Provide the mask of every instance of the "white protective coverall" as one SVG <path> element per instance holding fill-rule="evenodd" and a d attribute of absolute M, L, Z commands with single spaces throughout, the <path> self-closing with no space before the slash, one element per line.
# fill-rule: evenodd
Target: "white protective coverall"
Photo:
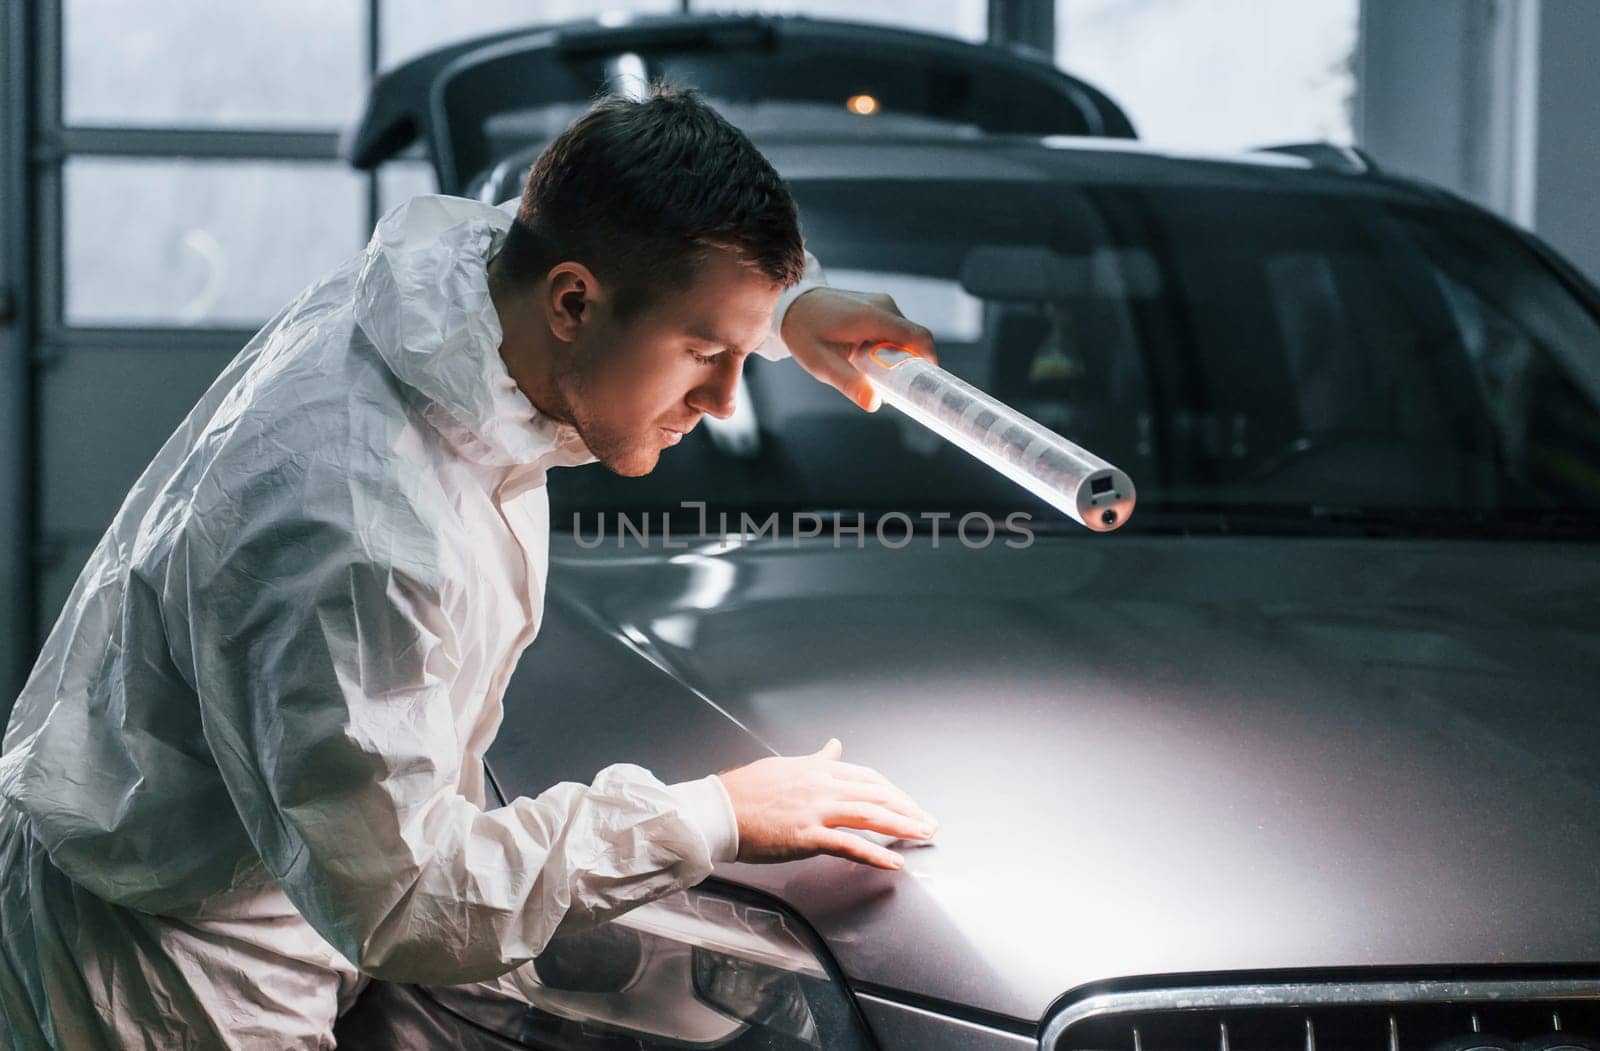
<path fill-rule="evenodd" d="M 0 771 L 0 1044 L 8 1048 L 322 1047 L 368 976 L 440 984 L 488 980 L 537 955 L 563 920 L 587 925 L 696 883 L 738 850 L 733 809 L 717 777 L 668 786 L 632 764 L 487 810 L 482 759 L 500 724 L 502 695 L 519 655 L 539 630 L 547 565 L 547 468 L 593 460 L 573 429 L 538 413 L 504 369 L 485 267 L 511 223 L 512 210 L 431 195 L 414 199 L 385 216 L 365 251 L 299 295 L 232 362 L 141 476 L 79 578 L 9 720 Z M 764 356 L 785 355 L 775 330 L 789 301 L 822 278 L 808 256 L 808 279 L 783 297 Z"/>

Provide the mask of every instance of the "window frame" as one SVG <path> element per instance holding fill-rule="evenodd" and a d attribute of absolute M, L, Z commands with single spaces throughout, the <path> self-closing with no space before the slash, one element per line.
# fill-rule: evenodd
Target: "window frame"
<path fill-rule="evenodd" d="M 40 516 L 44 483 L 39 442 L 44 412 L 40 400 L 46 374 L 65 357 L 85 351 L 215 351 L 220 366 L 250 339 L 256 329 L 235 324 L 71 324 L 66 317 L 66 166 L 73 158 L 144 158 L 164 160 L 312 161 L 343 171 L 338 130 L 302 128 L 240 129 L 225 127 L 106 125 L 76 126 L 66 123 L 64 105 L 64 0 L 38 0 L 34 3 L 8 5 L 8 58 L 19 72 L 20 100 L 13 100 L 14 121 L 8 122 L 8 156 L 15 156 L 21 216 L 8 216 L 8 244 L 25 246 L 15 264 L 18 345 L 14 365 L 27 404 L 18 455 L 25 477 L 18 542 L 24 588 L 12 597 L 16 612 L 15 655 L 0 652 L 0 680 L 8 684 L 5 695 L 14 697 L 49 625 L 39 607 L 41 578 L 59 561 L 94 545 L 98 530 L 43 530 Z M 383 0 L 363 0 L 365 27 L 362 64 L 368 85 L 377 72 Z M 380 171 L 363 172 L 366 229 L 378 219 Z"/>

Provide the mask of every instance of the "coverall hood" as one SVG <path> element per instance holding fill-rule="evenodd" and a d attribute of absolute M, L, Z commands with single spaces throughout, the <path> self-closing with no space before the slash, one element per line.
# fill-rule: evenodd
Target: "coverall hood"
<path fill-rule="evenodd" d="M 497 351 L 504 334 L 490 295 L 486 265 L 502 244 L 513 219 L 508 209 L 445 196 L 420 196 L 396 208 L 381 220 L 364 254 L 355 285 L 354 320 L 398 378 L 425 399 L 424 415 L 464 456 L 490 467 L 529 464 L 555 449 L 563 466 L 594 460 L 573 426 L 555 421 L 537 410 L 510 377 Z"/>

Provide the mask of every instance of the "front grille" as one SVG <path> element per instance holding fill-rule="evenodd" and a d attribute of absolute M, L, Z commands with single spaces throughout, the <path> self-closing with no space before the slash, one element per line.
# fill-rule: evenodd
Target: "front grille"
<path fill-rule="evenodd" d="M 1444 981 L 1272 984 L 1136 990 L 1095 995 L 1065 1005 L 1050 1018 L 1040 1044 L 1047 1051 L 1521 1051 L 1600 1051 L 1600 980 L 1557 980 L 1549 981 Z"/>

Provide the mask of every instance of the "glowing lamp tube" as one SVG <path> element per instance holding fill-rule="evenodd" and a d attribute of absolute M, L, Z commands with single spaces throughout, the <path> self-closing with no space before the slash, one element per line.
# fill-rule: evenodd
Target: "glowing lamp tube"
<path fill-rule="evenodd" d="M 1095 532 L 1107 532 L 1118 528 L 1130 518 L 1136 499 L 1134 483 L 1126 473 L 933 364 L 905 350 L 884 344 L 873 347 L 859 364 L 883 400 Z"/>

